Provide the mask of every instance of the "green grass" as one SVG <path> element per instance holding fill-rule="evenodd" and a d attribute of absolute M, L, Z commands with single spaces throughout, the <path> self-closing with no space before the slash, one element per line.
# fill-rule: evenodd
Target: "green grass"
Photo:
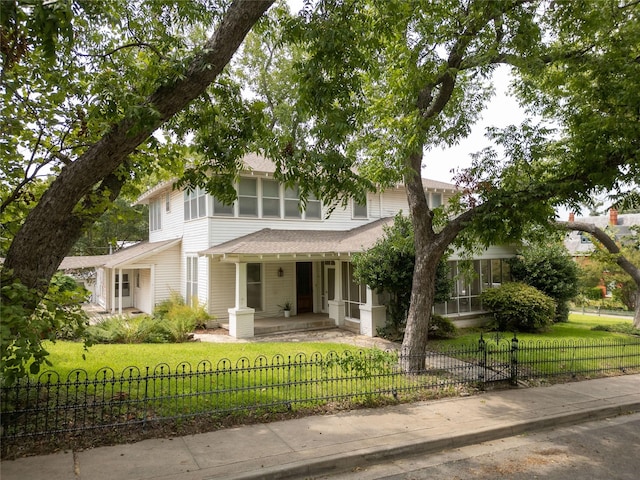
<path fill-rule="evenodd" d="M 390 374 L 398 358 L 376 349 L 364 349 L 336 343 L 203 343 L 198 342 L 175 344 L 103 344 L 92 346 L 86 353 L 81 343 L 59 342 L 47 345 L 55 374 L 51 379 L 52 384 L 60 380 L 68 383 L 61 388 L 65 397 L 73 398 L 80 397 L 89 405 L 113 404 L 114 399 L 126 399 L 135 405 L 144 399 L 144 406 L 129 406 L 126 415 L 140 416 L 146 411 L 148 415 L 165 417 L 200 412 L 222 411 L 231 412 L 262 406 L 281 406 L 296 402 L 296 408 L 315 405 L 324 401 L 341 401 L 349 398 L 353 403 L 370 402 L 376 396 L 372 392 L 390 391 L 394 386 L 399 387 L 398 380 Z M 49 374 L 45 371 L 38 375 L 46 382 Z M 104 415 L 101 409 L 97 416 Z"/>
<path fill-rule="evenodd" d="M 570 314 L 569 322 L 554 324 L 549 330 L 535 334 L 516 334 L 519 341 L 518 354 L 518 364 L 534 375 L 565 375 L 600 376 L 606 371 L 636 370 L 640 364 L 640 346 L 638 336 L 592 329 L 597 326 L 631 325 L 631 320 L 576 314 Z M 462 329 L 454 339 L 430 341 L 429 348 L 463 360 L 476 361 L 478 353 L 477 348 L 481 333 L 493 362 L 509 364 L 511 353 L 511 340 L 514 336 L 513 332 L 493 332 L 488 328 Z M 624 347 L 619 343 L 626 340 L 629 345 Z"/>
<path fill-rule="evenodd" d="M 177 365 L 187 361 L 195 370 L 198 363 L 204 360 L 212 362 L 214 369 L 220 360 L 229 359 L 234 367 L 239 358 L 247 358 L 252 365 L 256 358 L 262 355 L 270 362 L 274 356 L 279 355 L 295 357 L 299 353 L 310 355 L 317 352 L 325 356 L 330 350 L 340 354 L 347 350 L 359 350 L 359 348 L 337 343 L 294 343 L 290 342 L 272 343 L 217 343 L 195 342 L 172 344 L 99 344 L 91 346 L 88 351 L 84 350 L 82 343 L 59 341 L 54 344 L 48 342 L 45 347 L 50 354 L 48 358 L 54 365 L 50 369 L 56 371 L 62 380 L 74 369 L 84 369 L 91 379 L 101 367 L 109 366 L 118 376 L 126 367 L 133 366 L 142 370 L 146 367 L 153 368 L 160 364 L 167 364 L 173 372 Z"/>
<path fill-rule="evenodd" d="M 632 319 L 603 317 L 571 313 L 568 322 L 553 324 L 548 331 L 537 333 L 518 333 L 517 338 L 521 341 L 575 341 L 604 340 L 616 338 L 627 338 L 628 335 L 610 332 L 591 330 L 596 326 L 601 325 L 632 324 Z M 429 346 L 436 349 L 453 348 L 478 342 L 481 332 L 486 340 L 495 340 L 496 332 L 491 332 L 489 328 L 472 328 L 470 329 L 461 329 L 456 337 L 451 339 L 429 341 Z M 499 332 L 499 338 L 506 340 L 513 338 L 513 332 Z"/>

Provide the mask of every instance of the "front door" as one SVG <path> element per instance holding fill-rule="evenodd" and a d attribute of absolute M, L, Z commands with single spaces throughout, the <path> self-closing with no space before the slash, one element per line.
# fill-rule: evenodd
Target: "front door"
<path fill-rule="evenodd" d="M 300 262 L 296 264 L 296 313 L 299 314 L 313 312 L 313 290 L 312 267 L 312 262 Z"/>
<path fill-rule="evenodd" d="M 120 289 L 120 277 L 119 273 L 115 273 L 115 286 L 114 295 L 116 304 L 114 305 L 117 310 L 120 306 L 120 300 L 119 295 L 122 290 L 122 308 L 128 308 L 133 306 L 131 283 L 132 277 L 132 271 L 128 270 L 122 270 L 122 289 Z"/>
<path fill-rule="evenodd" d="M 322 308 L 323 313 L 329 313 L 329 301 L 334 300 L 335 298 L 335 265 L 325 264 L 323 266 L 324 270 L 323 281 Z"/>

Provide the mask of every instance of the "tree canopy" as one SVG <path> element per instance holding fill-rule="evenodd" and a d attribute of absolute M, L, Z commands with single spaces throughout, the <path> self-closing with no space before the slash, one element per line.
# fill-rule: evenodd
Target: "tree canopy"
<path fill-rule="evenodd" d="M 0 74 L 0 124 L 3 170 L 0 215 L 8 245 L 2 271 L 2 375 L 24 372 L 23 360 L 33 354 L 36 368 L 45 356 L 34 314 L 50 290 L 49 283 L 59 265 L 81 234 L 104 213 L 121 192 L 136 186 L 133 180 L 165 170 L 180 172 L 184 156 L 153 134 L 162 126 L 180 135 L 198 130 L 209 132 L 212 140 L 223 138 L 228 146 L 236 123 L 233 118 L 241 120 L 246 109 L 234 108 L 238 90 L 225 79 L 224 69 L 250 30 L 274 1 L 190 0 L 179 2 L 164 0 L 119 0 L 111 2 L 25 1 L 0 2 L 2 70 Z M 249 147 L 238 141 L 232 150 L 216 157 L 220 172 L 237 172 L 237 157 Z M 203 116 L 198 124 L 185 125 L 191 118 L 177 115 L 191 104 L 202 105 Z M 229 175 L 220 175 L 219 184 L 229 180 Z M 247 122 L 237 122 L 246 129 Z M 231 111 L 235 117 L 224 116 Z"/>

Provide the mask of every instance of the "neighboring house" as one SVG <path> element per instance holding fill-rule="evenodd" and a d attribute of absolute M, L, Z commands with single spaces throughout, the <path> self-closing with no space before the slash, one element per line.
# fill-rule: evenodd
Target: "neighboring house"
<path fill-rule="evenodd" d="M 568 221 L 592 224 L 601 229 L 613 235 L 617 241 L 624 241 L 624 238 L 633 235 L 631 227 L 640 225 L 640 214 L 619 214 L 616 209 L 610 209 L 608 215 L 579 217 L 575 217 L 575 214 L 570 213 Z M 570 254 L 576 259 L 587 257 L 592 253 L 595 247 L 591 241 L 589 234 L 578 231 L 571 231 L 565 236 L 564 244 Z"/>
<path fill-rule="evenodd" d="M 631 229 L 631 227 L 640 225 L 640 214 L 619 214 L 616 209 L 610 209 L 608 215 L 595 216 L 577 217 L 572 213 L 569 214 L 568 222 L 578 222 L 592 224 L 610 234 L 618 241 L 624 243 L 626 237 L 632 236 L 634 233 Z M 564 244 L 570 254 L 578 264 L 583 265 L 589 261 L 589 258 L 595 247 L 591 240 L 590 235 L 584 232 L 576 231 L 569 231 L 565 237 Z M 616 286 L 605 280 L 605 275 L 603 271 L 603 276 L 600 287 L 604 296 L 611 296 L 611 291 Z"/>
<path fill-rule="evenodd" d="M 393 217 L 400 211 L 408 212 L 405 188 L 400 186 L 375 193 L 369 193 L 365 205 L 352 200 L 346 208 L 336 207 L 327 219 L 328 206 L 313 198 L 308 200 L 304 211 L 300 211 L 298 189 L 285 187 L 272 178 L 275 170 L 273 163 L 257 155 L 247 155 L 244 160 L 245 167 L 237 185 L 238 198 L 233 205 L 224 205 L 200 189 L 191 192 L 174 189 L 173 181 L 159 184 L 140 197 L 139 203 L 149 204 L 149 241 L 107 256 L 86 258 L 85 266 L 97 266 L 96 295 L 98 303 L 108 310 L 119 311 L 127 307 L 150 313 L 155 305 L 177 291 L 189 302 L 198 302 L 220 321 L 229 323 L 230 334 L 237 337 L 253 337 L 255 319 L 283 316 L 281 305 L 291 302 L 293 316 L 311 312 L 325 314 L 339 326 L 349 325 L 365 335 L 374 336 L 386 319 L 386 308 L 381 303 L 381 297 L 353 280 L 351 255 L 369 248 L 384 235 L 383 227 L 393 222 Z M 493 246 L 473 262 L 478 277 L 470 283 L 457 279 L 453 300 L 435 307 L 436 312 L 452 316 L 468 315 L 481 310 L 479 296 L 482 290 L 510 278 L 504 259 L 513 256 L 513 250 Z M 448 201 L 455 192 L 454 185 L 425 179 L 424 183 L 430 207 L 434 208 Z M 458 257 L 451 257 L 453 275 L 457 273 Z"/>

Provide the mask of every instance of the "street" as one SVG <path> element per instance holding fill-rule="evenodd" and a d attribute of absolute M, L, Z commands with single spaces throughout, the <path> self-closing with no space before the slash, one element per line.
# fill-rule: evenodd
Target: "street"
<path fill-rule="evenodd" d="M 469 479 L 486 480 L 500 478 L 517 480 L 536 479 L 565 480 L 569 478 L 592 479 L 638 479 L 640 474 L 640 413 L 546 431 L 502 439 L 462 448 L 423 456 L 398 459 L 381 464 L 358 467 L 349 472 L 316 478 L 330 480 L 359 480 L 376 479 L 399 480 L 458 480 Z"/>

